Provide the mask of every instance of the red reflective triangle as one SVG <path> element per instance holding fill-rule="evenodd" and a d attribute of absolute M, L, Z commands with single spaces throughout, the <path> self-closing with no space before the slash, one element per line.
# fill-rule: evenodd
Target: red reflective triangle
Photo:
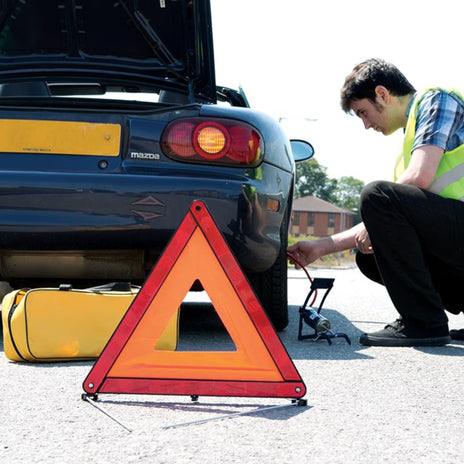
<path fill-rule="evenodd" d="M 203 202 L 194 202 L 192 206 L 105 348 L 82 385 L 87 393 L 134 393 L 141 394 L 272 397 L 301 398 L 306 392 L 306 387 L 288 354 L 272 326 L 236 260 Z M 168 351 L 155 348 L 195 280 L 200 280 L 225 328 L 235 344 L 236 351 L 204 351 L 198 352 Z"/>

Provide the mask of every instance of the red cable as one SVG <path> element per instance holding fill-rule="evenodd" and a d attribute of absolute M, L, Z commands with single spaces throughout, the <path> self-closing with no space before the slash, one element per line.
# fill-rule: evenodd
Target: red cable
<path fill-rule="evenodd" d="M 286 252 L 287 257 L 292 261 L 294 261 L 297 265 L 301 267 L 312 284 L 313 280 L 310 275 L 308 271 L 304 265 L 290 253 L 288 252 Z M 312 301 L 309 306 L 313 306 L 317 297 L 317 288 L 314 292 L 314 296 Z"/>

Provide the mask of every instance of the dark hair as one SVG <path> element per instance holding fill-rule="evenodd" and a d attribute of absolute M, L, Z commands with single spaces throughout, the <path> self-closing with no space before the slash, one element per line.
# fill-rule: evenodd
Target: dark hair
<path fill-rule="evenodd" d="M 372 58 L 356 65 L 353 70 L 347 77 L 341 90 L 341 105 L 343 110 L 348 113 L 350 110 L 351 103 L 355 100 L 366 98 L 375 103 L 376 99 L 375 89 L 377 85 L 382 85 L 390 91 L 392 95 L 399 96 L 404 96 L 415 92 L 415 89 L 397 67 L 380 59 Z"/>

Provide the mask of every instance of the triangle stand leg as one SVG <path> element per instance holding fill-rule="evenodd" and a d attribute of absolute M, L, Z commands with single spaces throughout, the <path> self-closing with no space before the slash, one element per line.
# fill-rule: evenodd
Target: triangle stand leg
<path fill-rule="evenodd" d="M 228 414 L 210 418 L 187 422 L 170 425 L 162 427 L 164 429 L 178 428 L 183 426 L 196 425 L 217 420 L 221 420 L 235 417 L 263 412 L 273 410 L 285 408 L 293 406 L 307 406 L 307 401 L 303 399 L 299 399 L 297 400 L 292 400 L 292 402 L 288 404 L 260 408 L 250 411 L 235 413 Z"/>
<path fill-rule="evenodd" d="M 128 427 L 109 413 L 99 405 L 96 403 L 97 395 L 87 394 L 82 394 L 82 399 L 90 404 L 98 410 L 104 414 L 122 427 L 128 432 L 132 432 L 133 430 Z"/>

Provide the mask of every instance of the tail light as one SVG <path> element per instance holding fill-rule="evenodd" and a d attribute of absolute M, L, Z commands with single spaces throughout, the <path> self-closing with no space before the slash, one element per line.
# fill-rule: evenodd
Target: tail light
<path fill-rule="evenodd" d="M 263 154 L 263 143 L 261 135 L 251 126 L 240 121 L 224 119 L 209 120 L 204 118 L 181 118 L 171 122 L 164 131 L 161 138 L 161 146 L 166 155 L 176 160 L 190 162 L 232 166 L 243 166 L 252 167 L 260 164 Z"/>

